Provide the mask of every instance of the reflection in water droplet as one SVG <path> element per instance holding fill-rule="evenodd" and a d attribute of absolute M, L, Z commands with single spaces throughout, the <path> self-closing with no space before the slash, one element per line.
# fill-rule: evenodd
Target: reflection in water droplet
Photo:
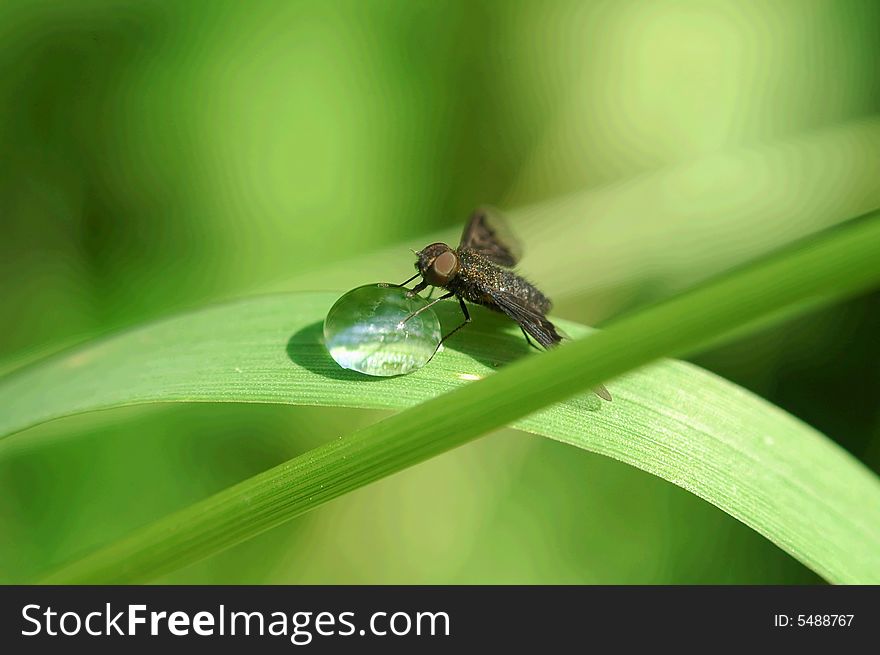
<path fill-rule="evenodd" d="M 406 288 L 370 284 L 353 289 L 339 298 L 328 313 L 324 323 L 325 345 L 335 361 L 344 368 L 375 376 L 393 376 L 412 372 L 424 366 L 435 353 L 441 338 L 441 325 L 433 309 L 428 309 L 402 323 L 406 317 L 428 303 L 419 296 L 408 297 Z"/>

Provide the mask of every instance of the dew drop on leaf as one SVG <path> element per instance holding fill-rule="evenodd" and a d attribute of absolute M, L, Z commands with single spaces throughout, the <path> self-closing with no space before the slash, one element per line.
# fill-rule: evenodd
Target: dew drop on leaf
<path fill-rule="evenodd" d="M 353 289 L 338 299 L 326 316 L 323 327 L 325 344 L 332 358 L 342 367 L 372 376 L 394 376 L 412 372 L 427 364 L 437 349 L 441 339 L 441 325 L 433 309 L 427 309 L 403 323 L 408 316 L 426 305 L 427 301 L 416 295 L 408 296 L 406 288 L 377 284 L 370 284 Z"/>

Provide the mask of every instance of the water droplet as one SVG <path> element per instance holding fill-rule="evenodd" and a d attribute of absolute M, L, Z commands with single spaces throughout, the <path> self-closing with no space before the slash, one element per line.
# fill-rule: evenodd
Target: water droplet
<path fill-rule="evenodd" d="M 328 313 L 324 323 L 325 345 L 335 361 L 344 368 L 375 376 L 393 376 L 413 372 L 426 364 L 437 350 L 441 337 L 441 325 L 433 309 L 427 309 L 403 323 L 410 314 L 426 305 L 427 301 L 416 295 L 408 295 L 406 288 L 371 284 L 353 289 L 339 298 Z"/>

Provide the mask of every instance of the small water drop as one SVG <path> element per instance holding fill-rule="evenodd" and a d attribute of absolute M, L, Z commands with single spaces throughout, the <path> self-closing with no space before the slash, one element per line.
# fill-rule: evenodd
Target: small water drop
<path fill-rule="evenodd" d="M 433 309 L 424 310 L 404 323 L 405 318 L 428 303 L 405 288 L 371 283 L 354 289 L 341 296 L 327 314 L 324 324 L 325 345 L 333 358 L 341 367 L 373 376 L 393 376 L 413 372 L 426 364 L 437 350 L 441 337 L 441 325 Z"/>

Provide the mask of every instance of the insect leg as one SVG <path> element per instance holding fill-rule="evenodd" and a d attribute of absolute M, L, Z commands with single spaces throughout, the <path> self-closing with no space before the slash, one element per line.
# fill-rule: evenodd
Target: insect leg
<path fill-rule="evenodd" d="M 412 318 L 420 313 L 425 310 L 431 307 L 435 304 L 454 295 L 452 292 L 448 292 L 448 293 L 436 299 L 412 313 L 402 320 L 399 325 L 403 325 Z"/>
<path fill-rule="evenodd" d="M 438 346 L 444 342 L 450 337 L 466 325 L 471 322 L 471 317 L 465 303 L 461 296 L 457 297 L 465 319 L 463 323 L 462 323 L 447 334 L 443 336 Z"/>
<path fill-rule="evenodd" d="M 420 273 L 417 273 L 402 283 L 394 285 L 395 284 L 389 284 L 379 285 L 381 286 L 402 287 L 418 277 L 419 277 Z"/>
<path fill-rule="evenodd" d="M 536 345 L 522 326 L 519 326 L 529 346 L 536 349 L 536 350 L 541 351 L 537 344 Z"/>
<path fill-rule="evenodd" d="M 416 295 L 425 289 L 429 284 L 423 280 L 413 287 L 413 289 L 408 291 L 407 294 L 408 297 L 413 297 L 411 296 Z M 448 295 L 444 297 L 449 297 Z"/>

